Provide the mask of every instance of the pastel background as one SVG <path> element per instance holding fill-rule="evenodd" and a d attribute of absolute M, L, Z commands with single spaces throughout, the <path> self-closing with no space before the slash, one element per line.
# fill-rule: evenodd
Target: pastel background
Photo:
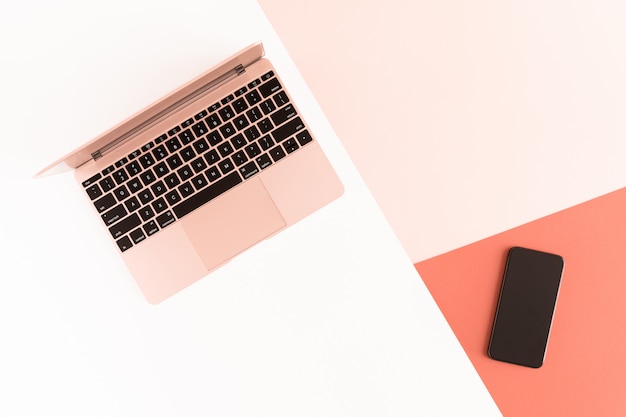
<path fill-rule="evenodd" d="M 354 0 L 303 2 L 280 0 L 259 1 L 412 260 L 417 262 L 587 200 L 626 185 L 626 76 L 626 24 L 626 4 L 611 0 L 528 0 L 358 1 Z"/>

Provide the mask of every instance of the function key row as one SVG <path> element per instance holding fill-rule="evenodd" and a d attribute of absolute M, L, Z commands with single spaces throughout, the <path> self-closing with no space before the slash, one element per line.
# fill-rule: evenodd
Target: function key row
<path fill-rule="evenodd" d="M 209 128 L 201 121 L 211 113 L 215 112 L 223 106 L 233 102 L 234 111 L 229 105 L 221 110 L 219 114 L 225 121 L 244 111 L 263 100 L 256 90 L 257 86 L 264 99 L 281 88 L 278 80 L 274 76 L 274 72 L 270 71 L 237 90 L 220 101 L 213 104 L 206 110 L 201 111 L 192 118 L 186 120 L 180 125 L 175 126 L 149 143 L 132 152 L 126 157 L 121 159 L 114 164 L 101 171 L 101 175 L 107 175 L 139 156 L 142 152 L 146 152 L 162 142 L 183 132 L 181 140 L 185 143 L 189 143 L 195 139 L 189 130 L 184 128 L 191 127 L 196 137 L 203 136 L 210 129 L 217 127 L 221 122 L 216 115 L 211 116 L 207 121 Z M 95 180 L 95 176 L 83 182 L 83 187 L 88 188 Z M 265 103 L 264 109 L 268 112 L 274 110 L 272 103 Z M 244 95 L 245 99 L 241 98 L 235 99 Z"/>

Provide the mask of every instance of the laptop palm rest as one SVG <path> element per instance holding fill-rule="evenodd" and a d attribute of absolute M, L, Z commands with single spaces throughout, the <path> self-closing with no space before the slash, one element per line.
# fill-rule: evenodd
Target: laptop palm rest
<path fill-rule="evenodd" d="M 195 249 L 209 271 L 226 262 L 236 255 L 284 227 L 286 223 L 265 187 L 259 178 L 252 178 L 202 207 L 189 214 L 182 219 L 183 227 Z"/>

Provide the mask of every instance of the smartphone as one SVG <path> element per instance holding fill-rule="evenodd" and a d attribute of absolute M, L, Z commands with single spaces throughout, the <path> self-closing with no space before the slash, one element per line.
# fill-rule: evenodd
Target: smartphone
<path fill-rule="evenodd" d="M 564 266 L 564 261 L 561 256 L 553 254 L 515 246 L 509 251 L 488 350 L 488 355 L 493 359 L 534 368 L 542 367 L 544 360 Z"/>

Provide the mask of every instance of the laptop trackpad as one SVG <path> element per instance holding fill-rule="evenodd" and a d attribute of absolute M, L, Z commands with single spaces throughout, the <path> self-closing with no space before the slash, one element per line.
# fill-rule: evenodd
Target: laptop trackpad
<path fill-rule="evenodd" d="M 210 270 L 228 261 L 234 256 L 279 230 L 286 225 L 285 221 L 259 178 L 252 178 L 221 196 L 194 211 L 181 219 L 185 231 L 206 267 Z"/>

